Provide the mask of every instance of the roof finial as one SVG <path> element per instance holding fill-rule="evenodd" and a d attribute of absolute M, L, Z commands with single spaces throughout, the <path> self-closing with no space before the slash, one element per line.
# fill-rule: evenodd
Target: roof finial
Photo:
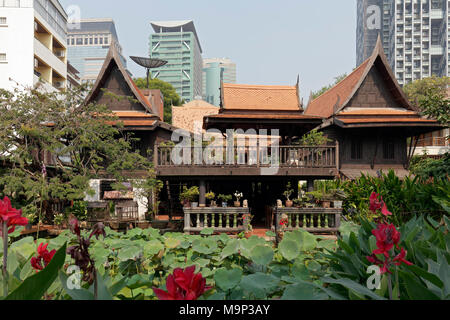
<path fill-rule="evenodd" d="M 383 43 L 382 42 L 381 33 L 379 33 L 377 39 L 376 45 L 374 49 L 373 55 L 384 53 Z"/>

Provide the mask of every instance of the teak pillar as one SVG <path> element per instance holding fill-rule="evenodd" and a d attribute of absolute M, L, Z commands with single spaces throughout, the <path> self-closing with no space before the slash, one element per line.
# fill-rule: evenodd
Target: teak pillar
<path fill-rule="evenodd" d="M 205 180 L 200 180 L 199 187 L 199 207 L 206 207 L 206 185 Z"/>
<path fill-rule="evenodd" d="M 307 192 L 313 192 L 314 190 L 314 180 L 312 179 L 308 179 L 307 182 Z"/>

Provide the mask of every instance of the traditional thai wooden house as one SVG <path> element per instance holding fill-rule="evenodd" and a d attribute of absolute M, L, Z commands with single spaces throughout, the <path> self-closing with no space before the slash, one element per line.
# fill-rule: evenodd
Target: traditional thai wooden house
<path fill-rule="evenodd" d="M 312 189 L 314 180 L 335 178 L 341 176 L 352 179 L 364 172 L 375 176 L 379 170 L 394 169 L 399 176 L 407 175 L 409 162 L 419 135 L 441 129 L 436 121 L 421 117 L 417 109 L 409 103 L 392 73 L 379 40 L 372 56 L 337 85 L 309 103 L 305 109 L 299 97 L 299 80 L 295 86 L 272 86 L 229 84 L 223 83 L 221 90 L 221 104 L 219 113 L 204 117 L 203 130 L 213 130 L 227 142 L 226 148 L 210 148 L 204 145 L 201 136 L 199 143 L 190 141 L 181 148 L 160 143 L 170 141 L 175 128 L 162 122 L 162 111 L 156 108 L 146 92 L 138 89 L 121 64 L 114 50 L 110 52 L 92 92 L 86 100 L 108 105 L 124 123 L 125 128 L 141 139 L 138 148 L 143 152 L 149 149 L 153 150 L 153 160 L 158 178 L 164 181 L 166 188 L 161 196 L 167 203 L 168 213 L 184 215 L 186 232 L 197 231 L 207 227 L 212 227 L 219 231 L 239 232 L 245 227 L 241 216 L 250 213 L 255 216 L 254 224 L 271 228 L 274 221 L 274 209 L 278 199 L 282 199 L 288 181 L 296 192 L 299 180 L 308 181 L 308 189 Z M 339 210 L 315 211 L 310 209 L 307 213 L 300 210 L 289 210 L 285 212 L 289 217 L 289 228 L 306 227 L 314 232 L 326 229 L 336 231 L 339 226 Z M 203 208 L 206 204 L 206 191 L 212 191 L 217 194 L 233 194 L 237 191 L 242 192 L 249 203 L 249 208 Z M 200 190 L 198 209 L 183 209 L 178 198 L 183 185 L 198 185 Z M 322 130 L 332 141 L 324 146 L 306 146 L 295 143 L 300 137 L 314 129 Z M 246 142 L 242 145 L 235 141 L 235 134 L 245 137 L 270 137 L 270 141 L 259 139 L 253 144 Z M 116 101 L 107 92 L 134 98 Z M 176 161 L 173 156 L 180 152 L 184 161 Z M 214 155 L 212 161 L 204 154 Z M 279 216 L 284 212 L 276 209 Z"/>
<path fill-rule="evenodd" d="M 138 88 L 124 67 L 114 46 L 112 45 L 97 79 L 90 93 L 87 97 L 85 103 L 94 103 L 107 106 L 119 119 L 123 124 L 125 133 L 132 134 L 133 138 L 137 138 L 138 142 L 133 142 L 134 149 L 139 151 L 142 156 L 147 156 L 151 157 L 155 145 L 171 140 L 171 136 L 174 129 L 171 125 L 163 122 L 164 106 L 163 98 L 159 90 L 142 90 Z M 102 179 L 91 181 L 91 187 L 96 191 L 94 197 L 88 197 L 89 201 L 94 202 L 106 200 L 115 200 L 119 201 L 124 199 L 111 199 L 111 183 L 114 182 L 106 177 Z M 139 216 L 143 218 L 147 209 L 145 203 L 145 199 L 138 199 L 134 196 L 134 200 L 139 203 Z"/>
<path fill-rule="evenodd" d="M 360 176 L 362 172 L 376 177 L 377 171 L 393 169 L 399 177 L 408 176 L 409 163 L 420 135 L 429 132 L 435 131 L 442 128 L 436 121 L 422 117 L 417 109 L 407 99 L 395 78 L 384 53 L 381 41 L 379 38 L 377 45 L 371 57 L 364 62 L 342 81 L 317 98 L 309 102 L 304 115 L 324 117 L 324 122 L 316 128 L 322 130 L 328 137 L 337 140 L 340 146 L 339 155 L 339 170 L 344 177 L 352 179 Z"/>

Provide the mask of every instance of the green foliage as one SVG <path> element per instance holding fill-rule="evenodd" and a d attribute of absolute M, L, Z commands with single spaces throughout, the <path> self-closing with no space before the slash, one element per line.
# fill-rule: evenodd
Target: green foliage
<path fill-rule="evenodd" d="M 50 287 L 56 279 L 58 275 L 58 272 L 62 267 L 65 261 L 66 251 L 66 245 L 64 244 L 55 254 L 52 260 L 46 268 L 40 272 L 30 277 L 26 278 L 20 286 L 12 292 L 6 298 L 6 300 L 37 300 L 41 299 L 44 294 Z"/>
<path fill-rule="evenodd" d="M 286 189 L 283 194 L 289 202 L 291 196 L 294 191 L 292 188 L 292 186 L 290 182 L 289 181 L 286 187 Z"/>
<path fill-rule="evenodd" d="M 210 200 L 214 200 L 216 196 L 214 192 L 208 192 L 210 193 L 206 193 L 205 197 L 206 199 L 212 201 Z"/>
<path fill-rule="evenodd" d="M 444 179 L 448 178 L 448 175 L 450 171 L 450 154 L 448 152 L 439 159 L 435 159 L 424 156 L 416 156 L 412 158 L 410 168 L 411 173 L 419 177 L 424 180 L 431 178 Z"/>
<path fill-rule="evenodd" d="M 43 93 L 37 89 L 16 90 L 12 92 L 0 90 L 0 153 L 5 165 L 0 172 L 0 184 L 1 196 L 6 195 L 13 199 L 14 204 L 19 204 L 18 208 L 28 207 L 27 210 L 36 210 L 39 214 L 43 202 L 55 199 L 74 200 L 84 199 L 86 192 L 93 192 L 89 188 L 89 180 L 100 176 L 101 171 L 119 181 L 126 181 L 125 171 L 139 169 L 146 170 L 152 168 L 152 162 L 132 150 L 132 143 L 135 139 L 124 133 L 123 127 L 118 119 L 107 106 L 91 103 L 86 105 L 85 98 L 88 87 L 82 86 L 61 92 Z M 49 154 L 52 160 L 48 163 Z"/>
<path fill-rule="evenodd" d="M 448 299 L 450 291 L 449 282 L 450 241 L 449 224 L 439 224 L 438 222 L 424 216 L 414 217 L 398 229 L 401 234 L 400 247 L 404 247 L 407 251 L 406 260 L 413 262 L 412 266 L 403 265 L 397 266 L 393 276 L 393 299 L 407 300 Z M 360 228 L 352 229 L 346 228 L 338 242 L 339 247 L 336 252 L 332 252 L 324 255 L 330 264 L 330 275 L 324 275 L 320 280 L 329 285 L 327 289 L 337 295 L 350 299 L 386 299 L 390 297 L 387 287 L 387 275 L 383 275 L 381 289 L 374 291 L 368 290 L 366 286 L 367 280 L 371 274 L 367 274 L 366 270 L 371 264 L 366 257 L 371 255 L 376 246 L 376 241 L 371 231 L 376 228 L 376 224 L 362 218 Z"/>
<path fill-rule="evenodd" d="M 344 211 L 348 218 L 357 221 L 362 217 L 370 220 L 372 216 L 369 211 L 369 199 L 372 192 L 376 192 L 382 196 L 389 209 L 393 214 L 393 221 L 398 225 L 407 221 L 416 214 L 426 214 L 440 220 L 444 212 L 443 207 L 433 200 L 433 196 L 439 198 L 448 199 L 450 196 L 450 183 L 448 179 L 434 179 L 427 181 L 421 180 L 420 177 L 407 177 L 402 180 L 396 176 L 392 170 L 388 174 L 383 174 L 381 178 L 362 175 L 360 178 L 354 181 L 339 181 L 339 186 L 347 195 L 343 203 Z"/>
<path fill-rule="evenodd" d="M 194 186 L 188 189 L 186 186 L 183 186 L 183 191 L 184 192 L 180 193 L 179 199 L 180 197 L 180 201 L 189 201 L 191 202 L 197 200 L 199 195 L 199 188 L 196 186 Z"/>
<path fill-rule="evenodd" d="M 71 214 L 75 216 L 79 221 L 86 221 L 87 217 L 87 202 L 85 201 L 74 201 L 72 206 L 67 208 L 66 209 L 66 214 L 67 216 Z"/>
<path fill-rule="evenodd" d="M 232 195 L 229 195 L 219 194 L 217 198 L 219 198 L 217 199 L 223 202 L 226 202 L 227 203 L 233 199 Z"/>
<path fill-rule="evenodd" d="M 450 101 L 447 96 L 447 89 L 450 85 L 450 77 L 443 77 L 441 78 L 434 76 L 414 81 L 406 85 L 403 89 L 409 100 L 420 108 L 423 114 L 437 120 L 444 125 L 448 125 L 450 121 Z"/>
<path fill-rule="evenodd" d="M 159 79 L 151 79 L 149 82 L 149 89 L 157 89 L 161 90 L 161 92 L 164 98 L 164 121 L 170 124 L 172 123 L 172 106 L 181 106 L 183 102 L 172 85 Z M 147 89 L 147 80 L 144 78 L 138 78 L 134 80 L 139 89 Z"/>
<path fill-rule="evenodd" d="M 207 236 L 172 233 L 161 234 L 156 229 L 134 229 L 125 234 L 117 233 L 106 227 L 106 238 L 97 241 L 95 237 L 91 239 L 90 253 L 95 262 L 99 286 L 98 299 L 103 300 L 113 299 L 128 300 L 144 299 L 149 300 L 156 299 L 152 287 L 163 287 L 168 274 L 172 274 L 175 268 L 183 268 L 194 265 L 207 281 L 207 285 L 215 287 L 204 297 L 208 299 L 270 299 L 282 297 L 286 289 L 290 288 L 283 298 L 290 299 L 304 291 L 313 291 L 315 298 L 328 299 L 328 295 L 321 293 L 320 286 L 312 283 L 318 279 L 311 272 L 317 272 L 326 266 L 322 260 L 315 261 L 319 252 L 326 252 L 318 245 L 326 241 L 305 232 L 286 233 L 287 238 L 298 243 L 291 260 L 285 259 L 281 251 L 271 243 L 257 237 L 246 239 L 234 239 L 224 234 Z M 46 296 L 55 299 L 93 300 L 93 286 L 84 283 L 79 289 L 69 288 L 69 284 L 74 275 L 61 269 L 63 263 L 70 265 L 72 261 L 68 255 L 61 254 L 61 249 L 49 266 L 45 274 L 52 271 L 52 277 L 48 282 L 50 287 L 45 286 Z M 36 246 L 45 240 L 39 239 L 35 245 L 31 237 L 15 242 L 10 248 L 11 261 L 9 268 L 16 284 L 10 288 L 15 291 L 23 280 L 29 278 L 34 273 L 30 266 L 30 258 L 35 254 Z M 75 236 L 65 230 L 61 235 L 49 241 L 49 249 L 58 248 L 66 242 L 70 245 L 76 243 Z M 32 295 L 40 295 L 40 289 Z"/>
<path fill-rule="evenodd" d="M 313 130 L 308 133 L 302 137 L 301 142 L 300 144 L 304 146 L 310 146 L 308 147 L 315 146 L 322 146 L 327 144 L 327 143 L 331 141 L 331 140 L 326 137 L 322 131 Z"/>

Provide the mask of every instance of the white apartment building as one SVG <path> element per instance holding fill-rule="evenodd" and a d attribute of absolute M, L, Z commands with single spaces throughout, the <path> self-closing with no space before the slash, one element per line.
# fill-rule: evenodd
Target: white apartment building
<path fill-rule="evenodd" d="M 381 35 L 385 51 L 399 84 L 404 85 L 413 81 L 435 75 L 440 77 L 449 75 L 449 64 L 450 46 L 449 27 L 450 17 L 449 12 L 450 0 L 358 0 L 357 7 L 358 17 L 357 26 L 357 64 L 361 64 L 370 54 L 375 46 L 377 37 Z"/>
<path fill-rule="evenodd" d="M 48 90 L 65 89 L 67 85 L 67 15 L 58 0 L 0 0 L 0 88 L 11 90 L 15 88 L 32 87 L 42 79 L 44 89 Z"/>
<path fill-rule="evenodd" d="M 450 1 L 444 0 L 397 0 L 392 2 L 391 10 L 390 37 L 391 44 L 390 49 L 391 64 L 395 72 L 396 77 L 401 85 L 433 75 L 440 76 L 449 76 L 449 41 L 450 41 L 448 28 L 450 19 L 449 12 Z"/>

